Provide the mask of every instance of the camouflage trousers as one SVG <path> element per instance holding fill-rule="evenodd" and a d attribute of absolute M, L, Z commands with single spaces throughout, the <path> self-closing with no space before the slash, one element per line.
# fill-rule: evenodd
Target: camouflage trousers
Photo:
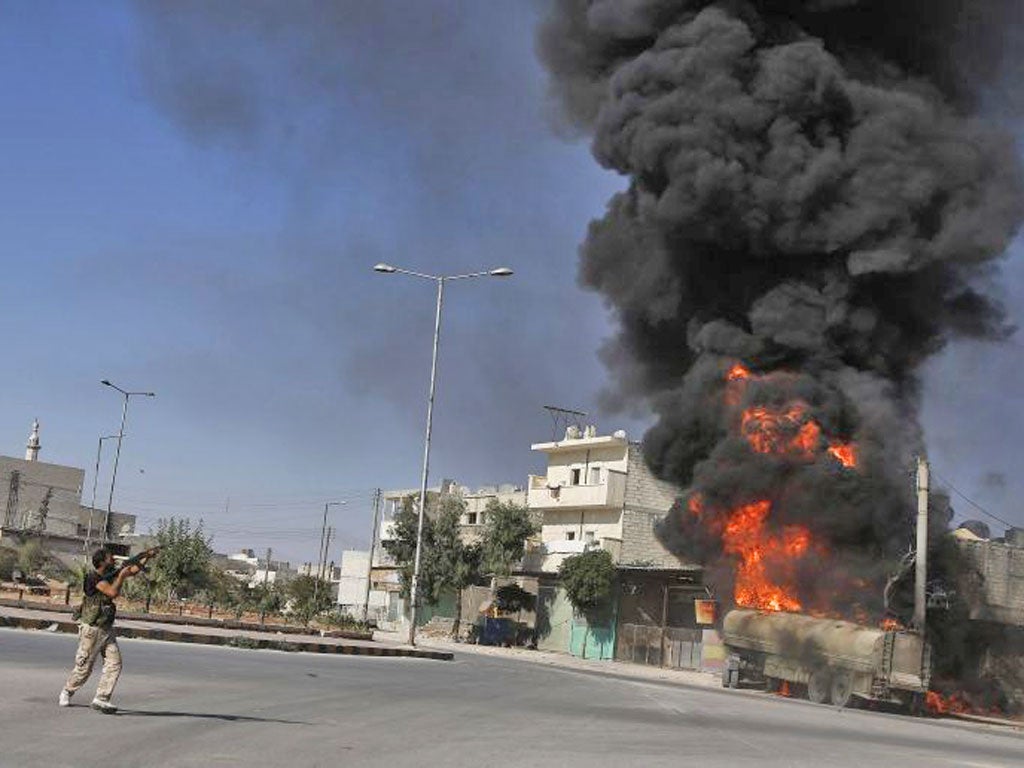
<path fill-rule="evenodd" d="M 82 624 L 80 628 L 78 648 L 76 654 L 74 668 L 65 685 L 65 689 L 70 693 L 74 693 L 83 686 L 91 674 L 97 657 L 103 656 L 102 673 L 96 693 L 96 699 L 109 700 L 117 683 L 122 667 L 121 655 L 116 640 L 115 632 L 113 626 L 104 628 Z"/>

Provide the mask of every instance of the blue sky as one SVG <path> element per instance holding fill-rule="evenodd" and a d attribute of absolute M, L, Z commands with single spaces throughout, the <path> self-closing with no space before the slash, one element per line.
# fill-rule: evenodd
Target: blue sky
<path fill-rule="evenodd" d="M 541 4 L 355 4 L 319 20 L 317 3 L 257 4 L 276 23 L 264 27 L 196 4 L 118 3 L 7 3 L 0 7 L 0 92 L 6 96 L 0 130 L 1 307 L 6 375 L 0 402 L 0 452 L 20 456 L 33 416 L 41 420 L 44 460 L 92 468 L 98 435 L 116 432 L 121 402 L 99 379 L 159 393 L 154 401 L 133 400 L 118 482 L 117 507 L 140 515 L 142 530 L 161 515 L 204 517 L 219 550 L 271 547 L 296 561 L 314 556 L 323 501 L 348 499 L 332 516 L 342 546 L 363 546 L 368 538 L 371 488 L 414 486 L 418 481 L 434 296 L 430 284 L 370 272 L 382 260 L 425 271 L 446 272 L 509 265 L 516 277 L 453 284 L 446 298 L 432 475 L 466 483 L 519 482 L 541 467 L 528 445 L 551 436 L 551 423 L 540 406 L 551 403 L 592 411 L 603 431 L 624 426 L 639 437 L 644 418 L 599 413 L 596 402 L 606 377 L 596 352 L 610 328 L 599 298 L 576 288 L 576 250 L 587 224 L 623 181 L 597 167 L 584 143 L 557 134 L 532 42 Z M 1003 346 L 963 345 L 929 366 L 924 414 L 932 457 L 940 473 L 991 512 L 1023 525 L 1020 446 L 1024 441 L 1020 339 Z M 1024 268 L 1016 250 L 999 285 L 1018 324 L 1024 323 Z"/>

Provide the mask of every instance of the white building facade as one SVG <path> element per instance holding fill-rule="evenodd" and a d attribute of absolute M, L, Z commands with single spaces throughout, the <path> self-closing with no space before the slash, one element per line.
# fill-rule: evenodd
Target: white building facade
<path fill-rule="evenodd" d="M 529 476 L 527 506 L 542 519 L 541 544 L 529 554 L 526 568 L 554 574 L 566 557 L 597 547 L 609 551 L 617 565 L 675 569 L 683 563 L 663 547 L 654 532 L 655 525 L 666 515 L 680 493 L 679 489 L 654 477 L 643 460 L 641 444 L 629 441 L 624 431 L 600 437 L 592 427 L 583 432 L 571 427 L 562 441 L 533 444 L 531 448 L 547 457 L 547 474 Z"/>

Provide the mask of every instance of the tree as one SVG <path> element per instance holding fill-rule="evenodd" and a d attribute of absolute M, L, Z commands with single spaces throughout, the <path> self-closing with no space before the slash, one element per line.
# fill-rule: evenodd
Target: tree
<path fill-rule="evenodd" d="M 418 524 L 417 495 L 410 495 L 403 499 L 401 507 L 392 520 L 391 536 L 382 542 L 383 548 L 399 567 L 402 598 L 408 599 L 410 595 L 410 588 L 414 566 Z M 429 516 L 424 515 L 423 543 L 426 550 L 432 534 L 432 522 Z M 428 591 L 423 589 L 426 575 L 421 567 L 420 582 L 421 591 Z"/>
<path fill-rule="evenodd" d="M 495 594 L 495 604 L 500 612 L 508 614 L 513 613 L 518 613 L 524 610 L 530 611 L 534 610 L 536 603 L 536 596 L 524 589 L 520 585 L 512 583 L 498 588 Z"/>
<path fill-rule="evenodd" d="M 616 569 L 610 553 L 602 549 L 594 549 L 566 558 L 559 567 L 559 576 L 570 602 L 577 611 L 586 614 L 604 609 L 611 595 Z"/>
<path fill-rule="evenodd" d="M 19 570 L 21 570 L 24 576 L 29 576 L 38 572 L 44 565 L 49 557 L 46 548 L 40 540 L 32 537 L 19 546 L 17 561 Z"/>
<path fill-rule="evenodd" d="M 329 582 L 311 575 L 300 575 L 290 580 L 286 586 L 286 593 L 292 602 L 292 609 L 301 619 L 305 625 L 313 618 L 331 606 L 332 600 Z"/>
<path fill-rule="evenodd" d="M 560 579 L 569 600 L 577 612 L 582 614 L 588 620 L 583 642 L 584 656 L 590 626 L 609 606 L 616 570 L 611 554 L 605 549 L 593 549 L 580 554 L 566 558 L 559 568 Z"/>
<path fill-rule="evenodd" d="M 453 636 L 458 637 L 461 618 L 462 591 L 480 578 L 481 548 L 476 545 L 466 544 L 461 537 L 461 519 L 465 509 L 465 502 L 459 496 L 446 496 L 440 501 L 438 514 L 432 526 L 427 567 L 430 573 L 428 581 L 430 592 L 424 592 L 425 601 L 432 605 L 437 603 L 445 592 L 455 592 L 455 615 L 453 619 Z"/>
<path fill-rule="evenodd" d="M 162 548 L 158 556 L 153 560 L 149 569 L 152 582 L 165 593 L 168 600 L 178 597 L 189 597 L 207 585 L 212 549 L 212 538 L 205 535 L 202 521 L 193 527 L 192 521 L 186 518 L 178 519 L 158 519 L 156 536 L 157 542 Z"/>
<path fill-rule="evenodd" d="M 454 592 L 456 596 L 456 614 L 454 618 L 454 630 L 457 636 L 461 615 L 461 591 L 479 579 L 481 551 L 478 546 L 465 544 L 460 537 L 461 517 L 465 510 L 465 503 L 458 495 L 444 495 L 437 499 L 428 499 L 431 515 L 425 514 L 418 591 L 418 599 L 429 605 L 435 605 L 446 592 Z M 402 507 L 393 520 L 392 537 L 384 542 L 384 548 L 400 567 L 403 597 L 409 598 L 415 557 L 418 510 L 416 495 L 404 498 Z"/>
<path fill-rule="evenodd" d="M 538 532 L 539 528 L 527 507 L 510 502 L 501 503 L 495 499 L 489 502 L 485 510 L 486 520 L 482 544 L 482 563 L 484 570 L 500 578 L 507 578 L 515 566 L 524 558 L 527 541 Z"/>
<path fill-rule="evenodd" d="M 18 560 L 17 552 L 0 546 L 0 580 L 9 580 L 13 577 L 13 572 L 17 564 Z"/>

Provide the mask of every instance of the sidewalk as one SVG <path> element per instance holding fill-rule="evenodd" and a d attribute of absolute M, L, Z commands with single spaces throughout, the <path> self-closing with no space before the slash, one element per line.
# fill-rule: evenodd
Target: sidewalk
<path fill-rule="evenodd" d="M 360 640 L 372 640 L 372 631 L 331 629 L 313 633 L 309 628 L 293 625 L 270 623 L 262 625 L 256 622 L 194 616 L 189 614 L 180 615 L 141 612 L 128 610 L 118 610 L 118 617 L 127 620 L 151 622 L 172 625 L 185 625 L 195 627 L 213 627 L 238 630 L 270 631 L 277 634 L 315 635 Z M 65 614 L 69 617 L 74 610 L 74 605 L 51 604 L 50 605 L 6 598 L 0 598 L 0 609 L 9 608 Z"/>
<path fill-rule="evenodd" d="M 267 631 L 247 630 L 205 626 L 186 626 L 147 620 L 118 619 L 116 626 L 120 637 L 260 649 L 268 649 L 298 652 L 452 660 L 453 653 L 441 650 L 425 650 L 398 643 L 321 636 L 317 634 L 299 635 Z M 77 634 L 78 626 L 65 612 L 6 607 L 0 606 L 0 627 L 43 630 Z"/>
<path fill-rule="evenodd" d="M 582 659 L 566 654 L 547 651 L 456 643 L 446 639 L 421 635 L 418 639 L 418 647 L 516 660 L 548 666 L 650 682 L 657 682 L 709 688 L 721 688 L 721 679 L 719 673 L 694 670 L 670 669 L 618 661 Z M 374 637 L 383 637 L 390 634 L 377 631 Z"/>

